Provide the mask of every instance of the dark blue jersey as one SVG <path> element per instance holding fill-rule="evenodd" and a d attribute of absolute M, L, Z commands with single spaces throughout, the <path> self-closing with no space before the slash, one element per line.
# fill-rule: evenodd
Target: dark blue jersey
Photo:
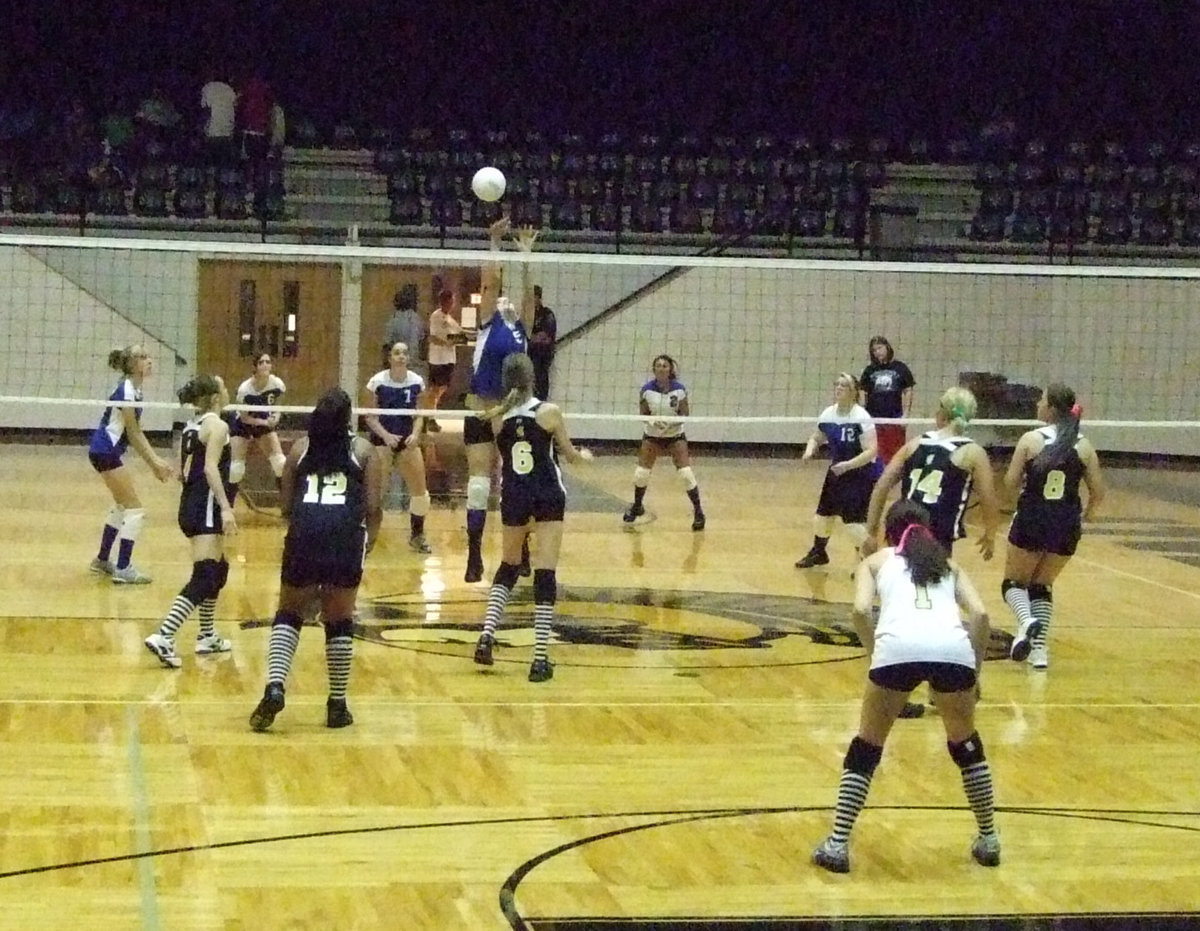
<path fill-rule="evenodd" d="M 972 484 L 972 474 L 952 463 L 952 457 L 959 448 L 973 442 L 970 438 L 961 436 L 938 437 L 934 431 L 923 435 L 918 446 L 905 462 L 902 489 L 903 497 L 923 505 L 930 514 L 930 528 L 934 537 L 948 547 L 965 535 L 963 518 Z"/>
<path fill-rule="evenodd" d="M 1017 512 L 1026 523 L 1032 522 L 1041 526 L 1078 527 L 1082 520 L 1082 504 L 1080 494 L 1080 485 L 1086 470 L 1077 448 L 1073 447 L 1059 464 L 1048 470 L 1042 467 L 1035 456 L 1025 464 L 1023 486 L 1017 501 Z M 1045 440 L 1045 446 L 1051 445 L 1057 435 L 1057 426 L 1047 425 L 1037 431 Z"/>
<path fill-rule="evenodd" d="M 360 558 L 366 523 L 366 481 L 364 468 L 352 450 L 346 468 L 313 470 L 307 449 L 297 464 L 285 549 L 289 554 L 313 556 L 320 553 L 351 552 Z"/>
<path fill-rule="evenodd" d="M 564 491 L 553 435 L 536 422 L 536 411 L 542 402 L 534 397 L 527 402 L 504 415 L 501 428 L 496 439 L 502 462 L 502 499 L 518 495 L 535 499 L 551 488 L 558 495 Z"/>

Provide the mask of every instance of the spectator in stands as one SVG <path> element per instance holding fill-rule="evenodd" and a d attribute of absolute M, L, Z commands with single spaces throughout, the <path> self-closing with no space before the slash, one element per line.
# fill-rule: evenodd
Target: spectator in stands
<path fill-rule="evenodd" d="M 277 100 L 272 106 L 271 115 L 269 149 L 269 157 L 275 160 L 282 160 L 283 152 L 286 142 L 286 122 L 285 111 Z"/>
<path fill-rule="evenodd" d="M 241 141 L 241 156 L 256 166 L 265 159 L 270 141 L 273 96 L 268 83 L 259 75 L 253 74 L 244 81 L 237 94 L 236 121 Z"/>
<path fill-rule="evenodd" d="M 200 104 L 203 114 L 203 129 L 209 163 L 215 167 L 223 167 L 234 164 L 234 137 L 237 96 L 232 86 L 214 72 L 210 79 L 201 89 Z"/>
<path fill-rule="evenodd" d="M 409 367 L 420 374 L 425 375 L 418 367 L 420 350 L 425 334 L 425 325 L 417 311 L 417 290 L 415 285 L 407 284 L 396 292 L 393 300 L 394 312 L 386 325 L 382 348 L 385 366 L 390 364 L 390 348 L 399 342 L 411 347 Z"/>
<path fill-rule="evenodd" d="M 136 126 L 145 144 L 156 143 L 169 148 L 173 142 L 182 119 L 180 113 L 161 86 L 155 86 L 150 95 L 142 101 L 134 117 Z"/>
<path fill-rule="evenodd" d="M 538 285 L 533 287 L 534 314 L 529 343 L 529 355 L 534 365 L 534 396 L 542 400 L 548 400 L 550 393 L 550 373 L 554 356 L 557 336 L 556 319 L 554 312 L 542 302 L 542 287 Z"/>
<path fill-rule="evenodd" d="M 859 380 L 862 405 L 873 418 L 893 418 L 908 417 L 911 410 L 913 389 L 915 381 L 910 370 L 904 363 L 897 360 L 890 342 L 884 336 L 874 336 L 869 343 L 869 363 Z M 876 424 L 879 457 L 886 464 L 907 441 L 905 425 L 900 424 Z"/>

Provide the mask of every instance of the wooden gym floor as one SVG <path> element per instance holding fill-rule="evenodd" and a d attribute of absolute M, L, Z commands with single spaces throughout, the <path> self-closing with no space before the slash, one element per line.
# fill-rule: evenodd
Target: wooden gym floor
<path fill-rule="evenodd" d="M 936 715 L 898 723 L 852 841 L 853 873 L 838 878 L 809 866 L 809 851 L 827 832 L 843 753 L 855 727 L 866 662 L 846 631 L 852 548 L 837 534 L 829 572 L 797 572 L 791 563 L 806 550 L 823 463 L 696 456 L 709 529 L 693 535 L 687 501 L 665 462 L 658 465 L 646 500 L 653 517 L 628 533 L 619 519 L 633 470 L 631 456 L 603 456 L 572 474 L 573 506 L 560 566 L 553 682 L 526 682 L 531 640 L 527 582 L 519 588 L 490 673 L 470 661 L 488 587 L 463 584 L 463 511 L 438 509 L 429 518 L 432 558 L 407 550 L 407 515 L 390 510 L 362 586 L 350 704 L 357 722 L 340 732 L 322 727 L 326 687 L 321 632 L 305 629 L 284 711 L 269 734 L 251 733 L 246 721 L 264 686 L 267 633 L 276 597 L 282 524 L 242 505 L 218 625 L 236 648 L 219 658 L 190 655 L 195 619 L 181 630 L 182 671 L 164 671 L 141 645 L 189 573 L 187 545 L 173 524 L 178 488 L 156 485 L 132 455 L 149 522 L 135 560 L 156 582 L 124 589 L 86 572 L 109 500 L 80 447 L 5 445 L 0 522 L 0 795 L 0 928 L 220 929 L 281 928 L 526 929 L 1048 927 L 1154 927 L 1200 927 L 1200 691 L 1200 515 L 1193 476 L 1111 470 L 1111 502 L 1057 586 L 1050 670 L 1039 674 L 1003 660 L 987 663 L 978 723 L 995 773 L 1004 864 L 992 871 L 975 866 L 967 853 L 974 827 Z M 957 554 L 979 583 L 997 626 L 1012 628 L 999 593 L 1003 553 L 987 565 L 963 544 Z M 498 520 L 489 522 L 488 572 L 496 567 Z"/>

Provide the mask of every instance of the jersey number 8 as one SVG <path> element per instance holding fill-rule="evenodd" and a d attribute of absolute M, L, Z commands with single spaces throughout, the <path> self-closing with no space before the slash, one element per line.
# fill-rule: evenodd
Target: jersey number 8
<path fill-rule="evenodd" d="M 521 475 L 526 475 L 533 471 L 535 464 L 531 444 L 526 441 L 516 441 L 511 448 L 511 467 L 514 473 Z"/>
<path fill-rule="evenodd" d="M 1046 500 L 1061 500 L 1065 494 L 1066 476 L 1062 470 L 1052 470 L 1047 473 L 1043 488 L 1043 495 Z"/>
<path fill-rule="evenodd" d="M 347 478 L 343 473 L 320 476 L 313 474 L 306 475 L 306 486 L 305 493 L 302 499 L 304 503 L 325 505 L 343 505 L 346 501 Z"/>

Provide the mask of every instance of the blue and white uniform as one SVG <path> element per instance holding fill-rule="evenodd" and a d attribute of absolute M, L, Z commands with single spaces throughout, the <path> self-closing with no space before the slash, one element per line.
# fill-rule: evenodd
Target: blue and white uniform
<path fill-rule="evenodd" d="M 385 369 L 371 376 L 365 388 L 375 396 L 377 407 L 398 410 L 416 410 L 418 399 L 424 389 L 424 378 L 409 369 L 402 380 L 393 379 L 389 369 Z M 407 415 L 379 415 L 380 423 L 388 432 L 405 439 L 412 433 L 415 417 Z M 373 444 L 378 446 L 385 445 L 384 441 L 372 432 L 369 437 Z"/>
<path fill-rule="evenodd" d="M 503 398 L 501 375 L 504 359 L 512 353 L 526 353 L 528 349 L 528 340 L 524 324 L 519 320 L 510 324 L 498 309 L 479 330 L 473 360 L 473 372 L 470 384 L 470 392 L 482 398 L 496 400 Z"/>
<path fill-rule="evenodd" d="M 667 390 L 663 391 L 656 380 L 652 379 L 642 386 L 639 397 L 652 417 L 666 418 L 679 416 L 679 409 L 688 396 L 685 386 L 674 378 L 670 380 Z M 645 424 L 644 437 L 654 440 L 670 442 L 685 438 L 682 421 L 652 420 Z"/>
<path fill-rule="evenodd" d="M 266 389 L 259 389 L 255 386 L 253 378 L 248 378 L 239 385 L 236 394 L 236 403 L 256 406 L 275 405 L 286 390 L 284 382 L 273 374 L 268 376 Z M 231 431 L 234 436 L 258 437 L 274 431 L 275 428 L 259 423 L 248 423 L 239 416 L 234 418 L 231 423 Z M 262 417 L 262 412 L 254 412 L 251 416 Z"/>
<path fill-rule="evenodd" d="M 123 409 L 109 406 L 105 410 L 89 444 L 89 456 L 95 468 L 103 471 L 121 466 L 120 458 L 128 447 L 129 440 L 126 433 Z M 142 402 L 143 394 L 129 378 L 123 378 L 109 397 L 110 401 Z M 140 422 L 142 407 L 134 407 L 135 418 Z"/>
<path fill-rule="evenodd" d="M 847 524 L 865 523 L 872 488 L 882 471 L 882 462 L 877 457 L 869 463 L 839 475 L 830 470 L 826 474 L 816 512 L 819 517 L 839 517 Z M 863 453 L 865 441 L 875 439 L 875 424 L 865 408 L 855 404 L 845 413 L 839 413 L 837 405 L 831 405 L 822 412 L 818 421 L 818 428 L 827 440 L 833 464 L 848 461 Z"/>

